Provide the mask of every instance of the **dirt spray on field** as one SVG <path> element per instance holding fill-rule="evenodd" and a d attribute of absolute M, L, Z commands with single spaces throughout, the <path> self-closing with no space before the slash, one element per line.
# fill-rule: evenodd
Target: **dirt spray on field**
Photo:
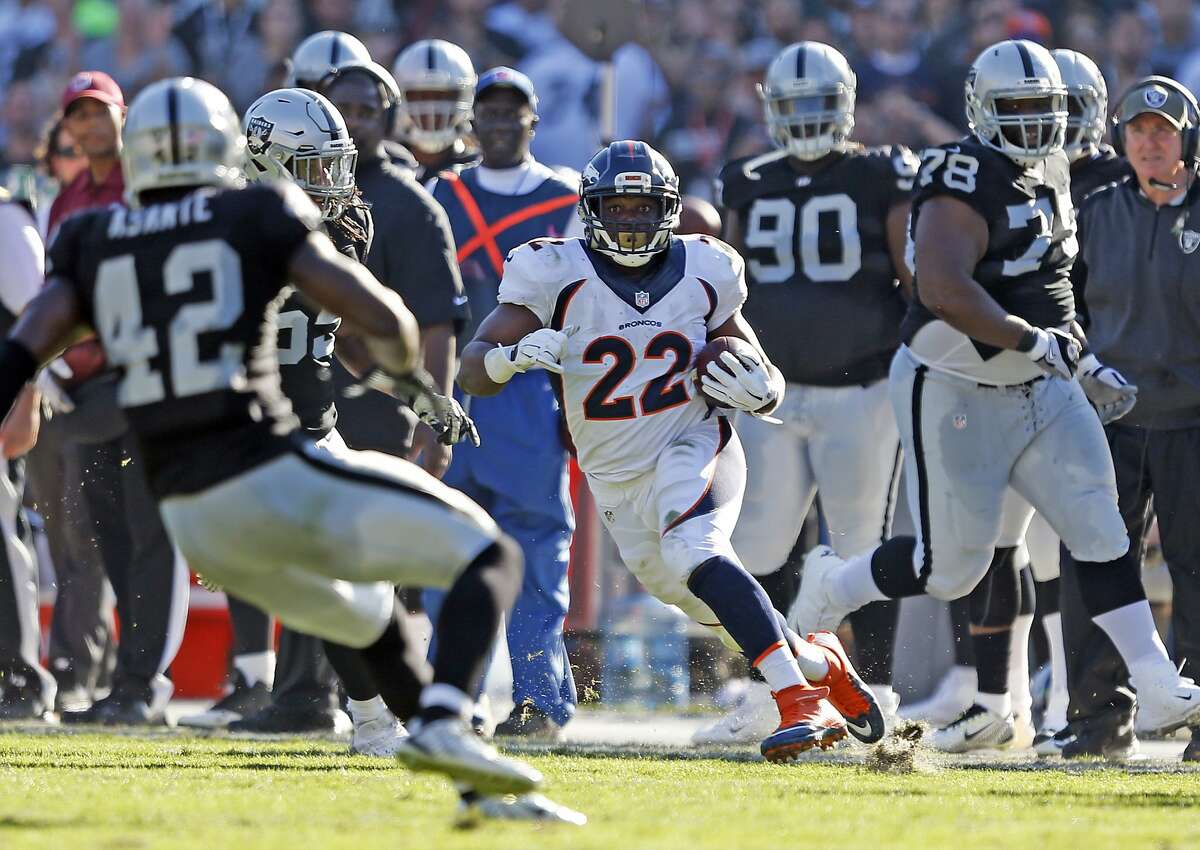
<path fill-rule="evenodd" d="M 901 773 L 928 772 L 934 770 L 934 766 L 922 758 L 922 748 L 920 743 L 927 729 L 926 724 L 909 720 L 900 720 L 892 730 L 879 742 L 871 747 L 865 762 L 868 768 L 879 772 L 897 774 Z"/>

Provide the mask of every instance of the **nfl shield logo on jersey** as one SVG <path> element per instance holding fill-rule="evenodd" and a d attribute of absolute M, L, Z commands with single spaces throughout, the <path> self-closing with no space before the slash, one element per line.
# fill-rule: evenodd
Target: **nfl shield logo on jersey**
<path fill-rule="evenodd" d="M 648 292 L 644 291 L 639 291 L 635 293 L 635 305 L 639 308 L 645 308 L 649 306 L 650 302 L 650 296 Z"/>

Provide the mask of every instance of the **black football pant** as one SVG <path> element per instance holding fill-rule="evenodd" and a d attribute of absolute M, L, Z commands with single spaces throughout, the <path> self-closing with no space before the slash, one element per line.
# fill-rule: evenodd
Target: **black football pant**
<path fill-rule="evenodd" d="M 71 521 L 71 532 L 97 542 L 102 563 L 116 597 L 121 629 L 112 686 L 151 699 L 150 689 L 157 676 L 165 673 L 179 646 L 186 621 L 188 586 L 186 566 L 176 555 L 148 483 L 140 449 L 116 403 L 116 381 L 103 376 L 88 382 L 71 392 L 77 407 L 67 419 L 75 426 L 69 437 L 78 467 L 67 466 L 66 488 L 78 488 L 84 502 L 86 522 Z"/>
<path fill-rule="evenodd" d="M 66 487 L 67 480 L 78 481 L 81 475 L 78 471 L 79 454 L 68 440 L 73 427 L 72 414 L 55 413 L 52 418 L 43 418 L 37 444 L 25 459 L 30 501 L 42 518 L 50 557 L 53 564 L 56 592 L 50 635 L 49 653 L 51 670 L 58 681 L 60 693 L 82 687 L 90 696 L 95 688 L 110 686 L 116 651 L 112 601 L 97 542 L 82 530 L 88 526 L 82 494 L 77 486 Z"/>
<path fill-rule="evenodd" d="M 1144 534 L 1156 512 L 1163 553 L 1173 582 L 1172 657 L 1184 665 L 1182 674 L 1194 678 L 1200 671 L 1200 428 L 1154 430 L 1115 423 L 1105 427 L 1114 463 L 1120 509 L 1130 536 L 1130 550 L 1117 564 L 1140 574 L 1145 552 Z M 1077 565 L 1064 548 L 1061 560 L 1062 569 L 1060 594 L 1070 693 L 1069 719 L 1087 718 L 1112 707 L 1128 707 L 1129 699 L 1115 689 L 1126 682 L 1129 675 L 1116 649 L 1104 633 L 1089 620 L 1078 589 L 1095 565 Z"/>

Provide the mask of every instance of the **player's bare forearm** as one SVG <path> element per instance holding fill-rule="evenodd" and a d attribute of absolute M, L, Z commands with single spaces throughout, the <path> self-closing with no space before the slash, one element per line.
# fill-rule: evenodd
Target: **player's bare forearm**
<path fill-rule="evenodd" d="M 898 280 L 905 297 L 910 300 L 913 298 L 912 275 L 905 260 L 908 221 L 910 204 L 902 203 L 892 207 L 888 212 L 885 224 L 888 244 L 888 251 Z"/>
<path fill-rule="evenodd" d="M 452 392 L 456 365 L 454 326 L 447 322 L 422 327 L 420 332 L 423 365 L 443 394 L 448 395 Z"/>
<path fill-rule="evenodd" d="M 80 315 L 77 297 L 72 286 L 60 278 L 52 278 L 45 288 L 30 301 L 19 317 L 10 334 L 11 338 L 19 342 L 33 354 L 40 366 L 52 360 L 73 343 L 92 333 L 92 329 L 85 324 Z"/>
<path fill-rule="evenodd" d="M 915 254 L 917 290 L 921 303 L 937 317 L 974 340 L 999 348 L 1014 349 L 1030 329 L 1028 323 L 1004 310 L 973 277 L 975 267 L 986 251 L 988 240 L 987 224 L 979 214 L 965 203 L 949 197 L 937 197 L 923 206 L 917 222 L 915 237 Z"/>
<path fill-rule="evenodd" d="M 481 397 L 494 396 L 504 388 L 505 384 L 492 381 L 488 376 L 484 364 L 484 358 L 488 351 L 496 347 L 496 343 L 476 339 L 469 343 L 461 354 L 457 379 L 459 386 L 468 394 Z"/>
<path fill-rule="evenodd" d="M 335 351 L 338 358 L 351 374 L 359 379 L 369 372 L 374 365 L 365 342 L 358 336 L 343 329 L 339 329 Z"/>
<path fill-rule="evenodd" d="M 398 374 L 408 373 L 417 365 L 419 354 L 419 333 L 416 321 L 398 294 L 380 284 L 365 267 L 339 254 L 324 234 L 313 233 L 289 261 L 289 277 L 298 289 L 321 306 L 341 317 L 347 331 L 362 337 L 373 360 L 385 369 Z"/>
<path fill-rule="evenodd" d="M 21 392 L 8 415 L 0 426 L 0 440 L 3 456 L 7 459 L 14 459 L 27 453 L 36 444 L 40 427 L 40 405 L 41 395 L 35 386 L 27 384 Z"/>
<path fill-rule="evenodd" d="M 522 306 L 504 303 L 497 306 L 482 322 L 473 339 L 462 351 L 457 380 L 460 387 L 468 394 L 481 397 L 497 395 L 503 388 L 505 383 L 498 383 L 489 376 L 485 363 L 488 352 L 499 346 L 514 345 L 528 334 L 543 327 L 542 323 L 533 312 Z"/>

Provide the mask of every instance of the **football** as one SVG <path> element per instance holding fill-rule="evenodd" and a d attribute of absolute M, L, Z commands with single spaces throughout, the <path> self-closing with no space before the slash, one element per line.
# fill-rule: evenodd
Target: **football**
<path fill-rule="evenodd" d="M 742 358 L 745 363 L 747 359 L 758 360 L 757 353 L 753 346 L 740 338 L 729 336 L 723 336 L 712 339 L 700 350 L 694 362 L 693 382 L 696 390 L 712 406 L 722 408 L 730 407 L 713 399 L 704 392 L 700 378 L 711 362 L 716 361 L 719 368 L 731 374 L 730 369 L 719 360 L 720 353 L 728 351 Z"/>

